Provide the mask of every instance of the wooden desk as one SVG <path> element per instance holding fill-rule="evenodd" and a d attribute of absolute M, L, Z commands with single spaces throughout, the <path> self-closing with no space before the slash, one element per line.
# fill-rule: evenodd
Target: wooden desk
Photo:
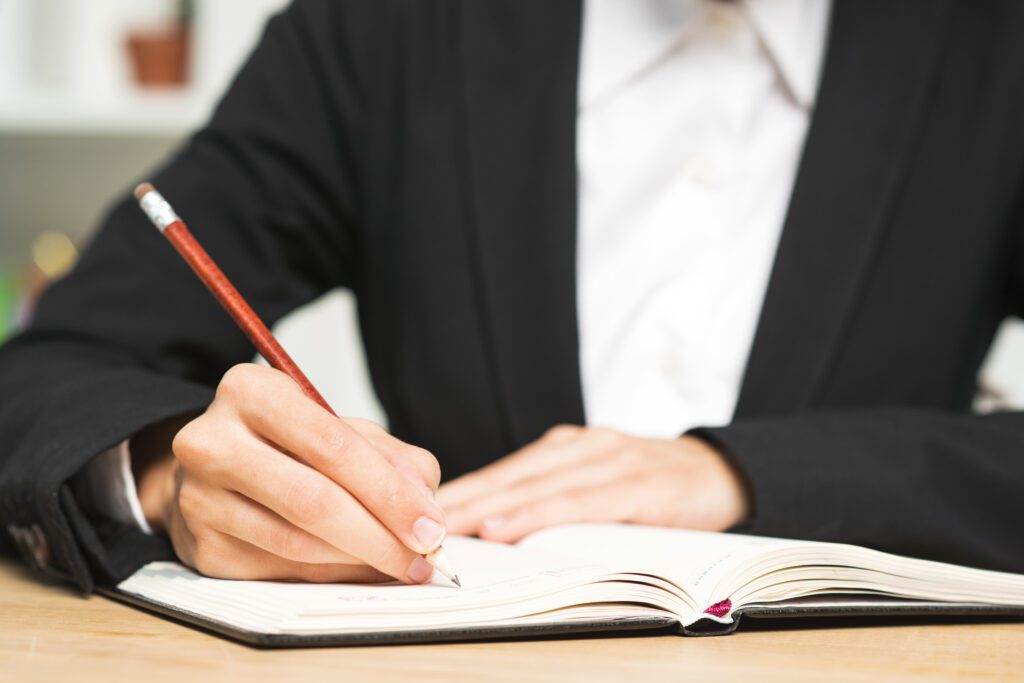
<path fill-rule="evenodd" d="M 703 680 L 743 681 L 966 680 L 1021 680 L 1024 676 L 1024 624 L 942 625 L 742 632 L 726 637 L 696 639 L 668 636 L 311 650 L 261 651 L 237 645 L 97 597 L 85 599 L 61 585 L 43 585 L 12 561 L 0 560 L 0 681 L 104 681 L 131 681 L 189 683 L 232 680 L 309 682 L 314 681 L 492 681 L 658 681 Z"/>

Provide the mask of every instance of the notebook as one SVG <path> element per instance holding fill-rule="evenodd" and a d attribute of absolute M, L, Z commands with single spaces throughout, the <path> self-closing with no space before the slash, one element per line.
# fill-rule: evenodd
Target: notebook
<path fill-rule="evenodd" d="M 465 537 L 450 537 L 444 545 L 464 585 L 458 589 L 437 573 L 429 584 L 413 586 L 394 583 L 370 585 L 232 581 L 206 578 L 172 561 L 149 563 L 105 595 L 249 644 L 269 647 L 426 642 L 649 629 L 691 635 L 730 634 L 744 618 L 856 615 L 971 615 L 1006 619 L 1024 617 L 1024 576 L 896 556 L 856 546 L 629 525 L 590 524 L 556 527 L 538 532 L 511 546 Z"/>

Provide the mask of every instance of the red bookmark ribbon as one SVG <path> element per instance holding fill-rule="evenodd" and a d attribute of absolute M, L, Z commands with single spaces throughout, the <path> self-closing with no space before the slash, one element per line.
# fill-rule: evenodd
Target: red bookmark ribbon
<path fill-rule="evenodd" d="M 725 617 L 731 610 L 732 604 L 730 599 L 725 599 L 708 607 L 703 613 L 716 617 Z"/>

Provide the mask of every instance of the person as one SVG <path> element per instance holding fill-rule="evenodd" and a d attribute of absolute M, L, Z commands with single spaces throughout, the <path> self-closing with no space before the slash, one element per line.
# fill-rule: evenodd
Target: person
<path fill-rule="evenodd" d="M 88 589 L 117 581 L 147 561 L 176 557 L 213 577 L 318 581 L 427 580 L 423 558 L 448 532 L 511 542 L 539 528 L 566 522 L 617 521 L 857 543 L 908 555 L 1024 572 L 1024 415 L 971 413 L 979 368 L 1001 320 L 1024 309 L 1022 249 L 1024 6 L 1017 2 L 813 0 L 558 0 L 297 0 L 274 20 L 209 122 L 151 179 L 268 324 L 335 286 L 355 292 L 371 375 L 390 427 L 329 416 L 276 370 L 247 364 L 253 348 L 124 193 L 74 271 L 45 295 L 30 327 L 0 350 L 0 522 L 31 565 Z"/>

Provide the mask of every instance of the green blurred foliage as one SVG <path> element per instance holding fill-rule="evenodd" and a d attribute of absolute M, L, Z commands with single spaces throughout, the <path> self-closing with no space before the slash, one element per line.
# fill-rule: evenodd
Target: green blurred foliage
<path fill-rule="evenodd" d="M 4 340 L 12 331 L 15 313 L 17 293 L 16 283 L 14 277 L 0 269 L 0 341 Z"/>

